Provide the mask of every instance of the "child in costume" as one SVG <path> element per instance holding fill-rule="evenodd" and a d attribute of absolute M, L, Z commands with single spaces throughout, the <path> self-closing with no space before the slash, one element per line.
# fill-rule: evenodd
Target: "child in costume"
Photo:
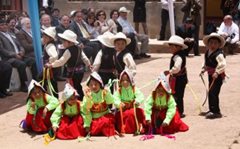
<path fill-rule="evenodd" d="M 116 79 L 116 62 L 115 58 L 116 52 L 113 45 L 110 43 L 110 39 L 114 36 L 111 32 L 106 32 L 102 35 L 99 35 L 97 38 L 100 43 L 102 44 L 102 48 L 98 53 L 94 61 L 92 71 L 96 71 L 101 77 L 103 81 L 104 85 L 106 85 L 110 79 L 112 80 Z M 113 92 L 113 88 L 111 88 L 112 93 Z"/>
<path fill-rule="evenodd" d="M 115 125 L 114 127 L 115 121 L 114 116 L 111 112 L 108 106 L 108 105 L 113 104 L 114 100 L 113 96 L 112 95 L 108 90 L 104 89 L 103 83 L 101 77 L 95 72 L 93 72 L 90 76 L 87 82 L 88 87 L 90 87 L 85 90 L 85 95 L 83 99 L 83 103 L 82 107 L 84 112 L 84 117 L 83 115 L 84 121 L 84 128 L 85 126 L 87 132 L 90 131 L 91 136 L 99 136 L 103 135 L 106 136 L 111 136 L 115 135 Z"/>
<path fill-rule="evenodd" d="M 145 106 L 144 108 L 147 124 L 148 124 L 150 128 L 149 129 L 153 128 L 153 133 L 158 134 L 172 134 L 176 132 L 182 131 L 186 131 L 190 128 L 180 119 L 180 116 L 177 110 L 175 101 L 173 95 L 171 94 L 171 90 L 168 82 L 168 78 L 164 75 L 166 74 L 161 73 L 159 77 L 156 85 L 152 93 L 147 99 L 145 102 Z"/>
<path fill-rule="evenodd" d="M 53 111 L 59 104 L 59 103 L 58 99 L 54 97 L 47 94 L 43 87 L 37 82 L 34 80 L 32 80 L 29 85 L 28 89 L 27 108 L 27 115 L 25 119 L 26 120 L 21 121 L 23 122 L 26 129 L 34 131 L 34 132 L 43 133 L 47 132 L 51 127 L 50 117 L 51 117 Z"/>
<path fill-rule="evenodd" d="M 79 100 L 78 101 L 79 96 L 78 96 L 76 91 L 68 82 L 65 86 L 63 93 L 62 98 L 64 102 L 62 103 L 56 108 L 51 117 L 52 126 L 53 130 L 54 133 L 57 138 L 66 140 L 69 139 L 75 139 L 79 137 L 80 136 L 85 136 L 85 131 L 83 127 L 83 119 L 81 115 L 81 104 Z"/>
<path fill-rule="evenodd" d="M 42 42 L 44 46 L 43 54 L 43 58 L 44 64 L 49 63 L 51 64 L 52 63 L 56 60 L 58 59 L 58 55 L 57 50 L 55 43 L 56 32 L 55 27 L 50 27 L 44 30 L 43 29 Z M 41 77 L 45 78 L 43 85 L 44 89 L 47 90 L 47 83 L 48 83 L 46 79 L 48 79 L 45 77 L 50 77 L 50 81 L 55 92 L 53 92 L 53 94 L 57 99 L 58 97 L 58 89 L 57 82 L 56 78 L 58 74 L 57 73 L 57 69 L 50 69 L 50 76 L 47 76 L 47 72 L 45 72 L 44 76 Z"/>
<path fill-rule="evenodd" d="M 51 63 L 46 64 L 47 67 L 54 68 L 62 66 L 67 63 L 68 81 L 77 91 L 80 97 L 80 99 L 81 101 L 83 97 L 83 93 L 81 83 L 84 73 L 85 68 L 84 63 L 88 68 L 89 66 L 90 69 L 91 65 L 89 60 L 82 50 L 78 45 L 77 36 L 75 33 L 70 30 L 66 30 L 61 34 L 60 32 L 58 35 L 61 39 L 63 43 L 63 48 L 64 46 L 65 50 L 61 58 L 57 60 L 50 64 Z"/>
<path fill-rule="evenodd" d="M 114 93 L 115 102 L 115 106 L 120 109 L 120 111 L 116 113 L 116 120 L 117 130 L 122 133 L 137 133 L 144 132 L 143 127 L 145 127 L 145 120 L 144 111 L 139 107 L 142 102 L 143 104 L 144 97 L 143 93 L 136 87 L 133 79 L 133 75 L 129 71 L 125 70 L 121 73 L 119 80 L 119 90 Z"/>
<path fill-rule="evenodd" d="M 122 71 L 126 69 L 132 72 L 135 77 L 136 74 L 136 65 L 131 54 L 130 54 L 128 50 L 126 50 L 126 46 L 131 42 L 131 39 L 127 38 L 126 35 L 121 32 L 119 32 L 111 38 L 111 44 L 115 46 L 116 54 L 116 67 L 118 74 L 118 78 Z"/>
<path fill-rule="evenodd" d="M 170 74 L 170 82 L 172 90 L 173 95 L 175 100 L 176 101 L 178 110 L 180 114 L 181 118 L 185 117 L 184 110 L 184 99 L 183 101 L 184 96 L 185 88 L 188 81 L 187 75 L 186 62 L 186 54 L 184 50 L 185 49 L 187 48 L 187 45 L 184 44 L 184 39 L 176 35 L 174 35 L 170 37 L 169 41 L 165 42 L 164 44 L 169 46 L 170 49 L 172 54 L 173 54 L 171 58 L 170 64 L 170 68 L 169 70 L 164 72 L 166 76 L 167 75 Z"/>
<path fill-rule="evenodd" d="M 209 88 L 208 98 L 209 104 L 209 111 L 204 114 L 204 112 L 203 115 L 205 115 L 207 119 L 221 118 L 222 116 L 219 105 L 219 95 L 222 84 L 224 79 L 225 79 L 225 75 L 226 63 L 225 56 L 222 49 L 223 48 L 225 44 L 225 40 L 223 37 L 216 33 L 212 33 L 209 35 L 204 37 L 203 40 L 204 44 L 207 46 L 208 50 L 206 51 L 205 56 L 204 64 L 202 68 L 201 75 L 202 75 L 206 70 L 208 74 Z"/>

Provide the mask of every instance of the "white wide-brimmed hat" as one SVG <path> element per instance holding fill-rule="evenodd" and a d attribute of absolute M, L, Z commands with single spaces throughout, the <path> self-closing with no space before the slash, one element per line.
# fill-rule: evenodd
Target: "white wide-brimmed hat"
<path fill-rule="evenodd" d="M 93 72 L 93 74 L 92 72 L 87 81 L 87 85 L 89 85 L 90 81 L 93 79 L 99 82 L 102 89 L 103 87 L 104 89 L 104 85 L 101 77 L 97 72 Z"/>
<path fill-rule="evenodd" d="M 76 44 L 80 43 L 77 41 L 77 36 L 73 31 L 69 30 L 65 30 L 63 33 L 59 33 L 58 36 L 63 39 L 74 43 Z"/>
<path fill-rule="evenodd" d="M 55 27 L 49 27 L 45 29 L 44 28 L 43 33 L 52 38 L 55 40 L 56 38 L 56 31 Z"/>
<path fill-rule="evenodd" d="M 76 90 L 68 83 L 66 83 L 62 94 L 62 99 L 63 101 L 67 101 L 68 99 L 74 95 L 76 95 Z"/>
<path fill-rule="evenodd" d="M 220 43 L 220 47 L 218 48 L 223 48 L 225 44 L 226 41 L 225 40 L 221 35 L 215 32 L 211 33 L 210 35 L 208 35 L 203 38 L 203 42 L 205 46 L 208 46 L 208 42 L 210 38 L 215 38 L 220 39 L 218 40 L 222 43 Z"/>
<path fill-rule="evenodd" d="M 121 82 L 123 75 L 126 74 L 127 75 L 132 86 L 136 85 L 135 84 L 133 76 L 133 74 L 130 70 L 125 69 L 125 70 L 121 72 L 123 73 L 121 73 L 119 78 L 120 82 Z"/>
<path fill-rule="evenodd" d="M 110 42 L 111 38 L 115 37 L 113 36 L 115 35 L 110 32 L 108 31 L 103 34 L 98 36 L 97 38 L 99 42 L 102 42 L 100 43 L 107 47 L 112 48 L 114 48 L 114 45 Z"/>
<path fill-rule="evenodd" d="M 157 83 L 155 84 L 154 91 L 157 89 L 160 84 L 161 84 L 164 89 L 167 93 L 171 94 L 172 90 L 171 92 L 171 88 L 169 84 L 169 77 L 167 77 L 163 72 L 161 73 L 160 73 L 159 77 L 157 79 Z"/>
<path fill-rule="evenodd" d="M 28 87 L 28 97 L 34 88 L 34 87 L 38 87 L 41 88 L 45 93 L 46 91 L 45 90 L 40 83 L 39 84 L 36 80 L 32 79 Z"/>
<path fill-rule="evenodd" d="M 115 40 L 120 39 L 122 39 L 126 41 L 126 45 L 130 44 L 131 40 L 130 38 L 127 38 L 125 34 L 121 32 L 119 32 L 113 36 L 110 41 L 113 46 L 115 41 Z"/>
<path fill-rule="evenodd" d="M 169 39 L 168 41 L 164 42 L 164 46 L 165 45 L 169 46 L 169 44 L 177 45 L 182 47 L 182 51 L 183 50 L 188 48 L 188 46 L 184 44 L 184 39 L 179 36 L 175 35 L 172 35 Z"/>
<path fill-rule="evenodd" d="M 119 9 L 119 13 L 121 12 L 128 13 L 132 12 L 125 7 L 120 7 Z"/>

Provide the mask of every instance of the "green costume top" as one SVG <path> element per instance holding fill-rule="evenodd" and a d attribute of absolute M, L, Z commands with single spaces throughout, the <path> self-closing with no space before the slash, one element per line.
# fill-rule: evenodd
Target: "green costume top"
<path fill-rule="evenodd" d="M 59 103 L 58 99 L 53 96 L 47 95 L 49 94 L 43 93 L 45 94 L 41 97 L 37 99 L 37 98 L 32 100 L 31 98 L 28 98 L 27 105 L 27 112 L 29 112 L 31 114 L 35 114 L 39 108 L 45 107 L 45 105 L 48 110 L 49 111 L 54 110 L 59 104 Z M 31 107 L 33 100 L 35 104 L 35 108 L 32 107 L 32 105 Z"/>
<path fill-rule="evenodd" d="M 110 111 L 108 107 L 109 104 L 113 104 L 114 100 L 113 95 L 108 91 L 101 89 L 96 93 L 92 92 L 90 96 L 91 97 L 85 96 L 84 95 L 82 106 L 83 116 L 82 114 L 84 121 L 84 127 L 90 127 L 91 123 L 93 118 L 98 118 L 106 114 L 110 113 Z"/>
<path fill-rule="evenodd" d="M 81 115 L 81 113 L 80 109 L 81 105 L 79 101 L 78 102 L 72 105 L 71 105 L 66 102 L 63 103 L 58 106 L 53 113 L 50 119 L 53 126 L 53 127 L 57 127 L 58 128 L 60 121 L 62 116 L 65 115 L 69 117 L 72 117 L 77 115 Z"/>
<path fill-rule="evenodd" d="M 115 103 L 114 103 L 117 108 L 119 108 L 121 102 L 128 103 L 133 102 L 135 99 L 135 102 L 140 104 L 144 101 L 144 97 L 143 93 L 139 90 L 139 88 L 134 87 L 130 86 L 126 88 L 124 87 L 120 87 L 122 88 L 118 90 L 118 91 L 114 93 Z"/>
<path fill-rule="evenodd" d="M 160 110 L 161 109 L 167 109 L 166 116 L 163 122 L 167 123 L 168 124 L 170 123 L 176 112 L 176 104 L 173 96 L 171 95 L 170 94 L 168 99 L 167 100 L 167 95 L 165 95 L 161 97 L 158 96 L 155 100 L 153 98 L 151 94 L 147 99 L 145 103 L 144 112 L 145 112 L 146 120 L 151 120 L 152 110 L 152 108 L 156 108 Z"/>

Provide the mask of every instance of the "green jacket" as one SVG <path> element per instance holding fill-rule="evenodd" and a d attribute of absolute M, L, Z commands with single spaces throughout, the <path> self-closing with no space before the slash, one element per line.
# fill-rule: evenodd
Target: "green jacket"
<path fill-rule="evenodd" d="M 91 123 L 93 118 L 98 118 L 106 114 L 110 113 L 110 110 L 108 109 L 105 111 L 97 113 L 96 112 L 92 112 L 91 109 L 92 108 L 94 104 L 98 104 L 106 102 L 107 105 L 112 104 L 114 103 L 114 99 L 112 94 L 108 91 L 107 90 L 105 95 L 104 96 L 103 89 L 100 89 L 98 93 L 91 93 L 91 97 L 84 96 L 82 105 L 82 109 L 83 115 L 82 114 L 84 121 L 84 127 L 90 127 Z"/>
<path fill-rule="evenodd" d="M 65 102 L 61 104 L 55 109 L 55 110 L 52 115 L 50 119 L 53 126 L 53 127 L 57 127 L 58 129 L 60 121 L 63 115 L 68 115 L 66 116 L 72 117 L 77 115 L 81 115 L 81 110 L 80 112 L 81 106 L 80 102 L 72 105 L 70 105 L 66 102 Z M 62 105 L 63 104 L 65 105 Z"/>
<path fill-rule="evenodd" d="M 155 106 L 163 107 L 167 108 L 167 111 L 166 116 L 163 122 L 167 123 L 168 124 L 170 123 L 176 112 L 176 104 L 173 96 L 171 95 L 170 94 L 169 98 L 167 102 L 167 97 L 166 95 L 161 97 L 158 97 L 154 100 L 152 96 L 153 95 L 150 95 L 145 102 L 144 110 L 146 118 L 146 120 L 151 120 L 152 110 L 153 104 L 157 105 Z"/>
<path fill-rule="evenodd" d="M 45 107 L 49 110 L 48 111 L 54 110 L 59 104 L 59 103 L 58 99 L 53 96 L 51 96 L 45 93 L 46 94 L 42 95 L 44 96 L 38 99 L 34 99 L 35 104 L 35 108 L 34 108 L 31 106 L 32 102 L 33 101 L 29 98 L 27 102 L 27 112 L 31 114 L 35 114 L 38 109 L 47 106 Z"/>
<path fill-rule="evenodd" d="M 122 87 L 121 86 L 121 90 L 118 90 L 118 91 L 114 93 L 115 103 L 114 103 L 117 108 L 119 108 L 121 102 L 130 102 L 134 100 L 135 100 L 135 102 L 140 104 L 143 103 L 144 99 L 144 97 L 143 93 L 139 90 L 140 89 L 135 87 L 134 89 L 130 86 L 126 88 Z"/>

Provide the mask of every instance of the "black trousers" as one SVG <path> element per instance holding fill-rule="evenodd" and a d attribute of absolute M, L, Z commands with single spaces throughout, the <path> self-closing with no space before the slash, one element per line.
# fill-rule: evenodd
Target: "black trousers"
<path fill-rule="evenodd" d="M 219 102 L 219 94 L 221 89 L 222 83 L 223 85 L 223 80 L 221 76 L 218 76 L 217 80 L 216 78 L 214 82 L 214 83 L 211 88 L 209 92 L 208 99 L 209 99 L 208 101 L 209 105 L 209 109 L 212 113 L 216 113 L 218 114 L 220 113 Z M 212 83 L 213 79 L 211 75 L 208 76 L 209 84 L 209 88 Z"/>
<path fill-rule="evenodd" d="M 12 67 L 9 63 L 1 61 L 0 62 L 0 77 L 1 75 L 0 80 L 0 91 L 7 91 L 5 90 L 9 88 L 9 86 L 12 72 Z"/>
<path fill-rule="evenodd" d="M 82 102 L 84 94 L 83 92 L 81 83 L 83 78 L 84 74 L 83 72 L 75 72 L 71 77 L 71 78 L 73 82 L 71 83 L 73 83 L 73 87 L 75 88 L 79 95 L 80 97 L 80 99 Z"/>
<path fill-rule="evenodd" d="M 176 78 L 175 91 L 174 95 L 173 95 L 177 104 L 177 107 L 180 114 L 183 114 L 184 112 L 184 99 L 183 101 L 185 89 L 187 82 L 188 82 L 187 77 L 188 76 L 184 75 L 182 76 L 177 76 Z"/>
<path fill-rule="evenodd" d="M 137 42 L 135 36 L 137 36 L 133 33 L 128 33 L 126 36 L 131 39 L 131 40 L 130 44 L 126 46 L 126 50 L 131 53 L 132 56 L 136 55 L 137 47 Z"/>
<path fill-rule="evenodd" d="M 168 10 L 162 9 L 161 14 L 161 19 L 162 23 L 161 23 L 160 38 L 158 39 L 163 40 L 165 39 L 165 33 L 167 24 L 169 20 L 169 14 Z"/>
<path fill-rule="evenodd" d="M 199 36 L 200 26 L 198 24 L 194 24 L 195 26 L 195 27 L 194 41 L 195 41 L 193 48 L 194 50 L 194 54 L 195 56 L 200 54 L 199 51 Z"/>

